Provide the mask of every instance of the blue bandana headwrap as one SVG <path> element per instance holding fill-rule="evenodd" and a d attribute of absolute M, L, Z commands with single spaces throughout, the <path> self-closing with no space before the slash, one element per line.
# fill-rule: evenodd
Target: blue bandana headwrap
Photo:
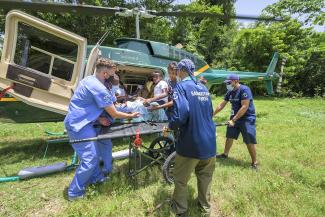
<path fill-rule="evenodd" d="M 190 59 L 182 59 L 177 65 L 179 70 L 184 69 L 185 69 L 185 70 L 189 75 L 192 80 L 196 83 L 195 79 L 194 78 L 195 65 L 194 64 Z"/>

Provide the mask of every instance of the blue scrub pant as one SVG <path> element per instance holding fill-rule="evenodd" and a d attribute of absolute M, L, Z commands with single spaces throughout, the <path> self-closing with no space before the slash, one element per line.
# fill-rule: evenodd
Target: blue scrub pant
<path fill-rule="evenodd" d="M 94 183 L 103 179 L 104 177 L 100 170 L 99 165 L 99 158 L 97 145 L 95 141 L 90 141 L 92 142 L 88 142 L 78 143 L 72 144 L 73 149 L 75 150 L 80 160 L 80 164 L 76 171 L 75 175 L 69 187 L 68 192 L 68 197 L 77 197 L 82 195 L 85 193 L 85 189 L 87 185 Z M 68 129 L 67 130 L 70 140 L 82 139 L 94 137 L 97 135 L 95 128 L 91 125 L 86 125 L 86 126 L 79 131 L 80 132 L 75 132 Z"/>
<path fill-rule="evenodd" d="M 107 140 L 103 140 L 97 141 L 97 147 L 98 155 L 100 160 L 103 161 L 102 173 L 105 175 L 109 174 L 111 172 L 112 168 L 112 143 L 111 139 L 105 139 Z M 95 128 L 96 130 L 97 135 L 100 133 L 101 129 L 101 127 L 97 127 L 99 128 Z"/>

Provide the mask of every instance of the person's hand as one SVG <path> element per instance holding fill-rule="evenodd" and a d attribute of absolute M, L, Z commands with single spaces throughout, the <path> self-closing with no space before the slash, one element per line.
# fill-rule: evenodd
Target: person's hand
<path fill-rule="evenodd" d="M 229 126 L 234 127 L 235 125 L 235 121 L 231 120 L 229 120 L 228 123 Z"/>
<path fill-rule="evenodd" d="M 104 117 L 100 117 L 99 116 L 98 121 L 102 126 L 108 127 L 111 123 L 112 122 L 108 121 L 110 120 Z"/>
<path fill-rule="evenodd" d="M 138 112 L 133 112 L 130 114 L 130 118 L 135 118 L 140 117 L 140 113 Z"/>
<path fill-rule="evenodd" d="M 143 105 L 146 107 L 150 106 L 150 103 L 148 99 L 146 99 L 143 101 Z"/>
<path fill-rule="evenodd" d="M 150 111 L 154 111 L 160 109 L 160 107 L 158 106 L 152 106 L 147 109 Z"/>

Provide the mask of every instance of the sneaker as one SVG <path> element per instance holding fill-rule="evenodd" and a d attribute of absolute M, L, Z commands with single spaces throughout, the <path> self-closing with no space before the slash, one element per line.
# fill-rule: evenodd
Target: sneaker
<path fill-rule="evenodd" d="M 227 155 L 223 153 L 224 154 L 220 154 L 216 155 L 216 158 L 223 159 L 227 159 L 228 157 L 228 155 Z"/>
<path fill-rule="evenodd" d="M 99 184 L 103 184 L 109 181 L 110 179 L 110 177 L 108 176 L 106 176 L 102 178 L 98 181 Z"/>
<path fill-rule="evenodd" d="M 84 194 L 82 195 L 73 197 L 69 196 L 68 197 L 68 201 L 72 202 L 78 200 L 83 199 L 84 198 Z"/>
<path fill-rule="evenodd" d="M 257 172 L 258 168 L 258 163 L 252 163 L 251 165 L 251 169 L 254 170 L 256 170 Z"/>

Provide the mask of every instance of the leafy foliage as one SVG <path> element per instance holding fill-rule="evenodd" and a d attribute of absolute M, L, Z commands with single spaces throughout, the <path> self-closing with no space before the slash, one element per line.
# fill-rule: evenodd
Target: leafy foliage
<path fill-rule="evenodd" d="M 303 69 L 299 70 L 297 74 L 294 76 L 294 80 L 297 82 L 297 85 L 302 92 L 310 96 L 316 96 L 325 97 L 325 78 L 324 74 L 325 70 L 325 52 L 324 50 L 322 51 L 318 51 L 312 52 L 310 57 L 307 61 Z"/>
<path fill-rule="evenodd" d="M 310 0 L 306 1 L 296 0 L 281 0 L 269 6 L 264 10 L 267 12 L 273 15 L 282 17 L 284 16 L 288 16 L 297 15 L 300 17 L 304 18 L 305 23 L 311 23 L 319 25 L 323 25 L 325 21 L 325 12 L 324 14 L 325 2 L 322 0 Z"/>

